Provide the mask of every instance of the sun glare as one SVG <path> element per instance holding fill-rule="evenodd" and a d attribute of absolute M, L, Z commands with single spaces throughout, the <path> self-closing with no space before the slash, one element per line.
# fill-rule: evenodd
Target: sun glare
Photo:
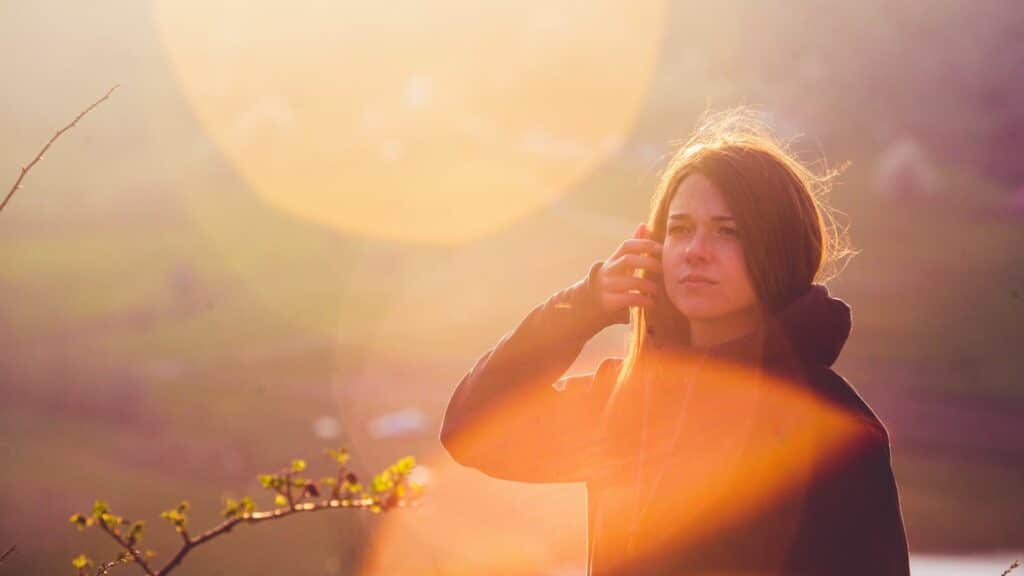
<path fill-rule="evenodd" d="M 654 68 L 663 30 L 663 3 L 577 2 L 478 3 L 465 0 L 441 5 L 424 2 L 381 3 L 228 1 L 211 4 L 194 0 L 158 1 L 153 15 L 167 56 L 194 113 L 220 150 L 259 195 L 274 207 L 351 234 L 413 242 L 457 243 L 487 234 L 549 203 L 570 188 L 620 144 L 642 105 Z"/>

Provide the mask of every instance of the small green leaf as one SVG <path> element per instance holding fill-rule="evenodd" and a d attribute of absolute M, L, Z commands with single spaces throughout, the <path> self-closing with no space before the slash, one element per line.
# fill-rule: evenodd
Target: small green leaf
<path fill-rule="evenodd" d="M 278 494 L 275 498 L 274 502 L 276 506 L 282 507 L 288 505 L 288 500 L 284 495 Z"/>
<path fill-rule="evenodd" d="M 415 467 L 415 460 L 413 456 L 408 456 L 401 459 L 397 462 L 395 466 L 396 470 L 399 474 L 405 475 L 410 473 Z"/>
<path fill-rule="evenodd" d="M 83 531 L 87 525 L 87 520 L 83 515 L 79 514 L 74 514 L 69 518 L 69 522 L 73 523 L 79 531 Z"/>
<path fill-rule="evenodd" d="M 117 526 L 123 523 L 124 519 L 121 517 L 116 516 L 109 513 L 104 513 L 100 515 L 99 519 L 107 528 L 116 532 Z"/>
<path fill-rule="evenodd" d="M 98 518 L 105 514 L 109 512 L 109 506 L 105 502 L 100 500 L 96 500 L 94 504 L 93 517 Z"/>
<path fill-rule="evenodd" d="M 336 450 L 330 449 L 325 450 L 326 453 L 334 459 L 339 466 L 344 466 L 349 459 L 349 453 L 343 448 L 341 448 Z"/>
<path fill-rule="evenodd" d="M 176 530 L 180 532 L 186 524 L 187 519 L 180 506 L 176 509 L 168 510 L 161 513 L 161 518 L 165 519 L 175 526 Z"/>
<path fill-rule="evenodd" d="M 143 533 L 144 527 L 144 522 L 140 520 L 132 523 L 129 531 L 128 540 L 131 546 L 134 546 L 141 538 Z"/>
<path fill-rule="evenodd" d="M 227 498 L 225 505 L 225 507 L 222 512 L 222 516 L 226 518 L 230 518 L 234 517 L 238 515 L 240 510 L 240 506 L 238 502 L 231 498 Z"/>
<path fill-rule="evenodd" d="M 76 557 L 72 559 L 72 563 L 73 567 L 80 570 L 89 567 L 93 565 L 93 562 L 90 558 L 83 554 L 81 554 Z"/>
<path fill-rule="evenodd" d="M 385 470 L 374 477 L 372 483 L 372 488 L 374 492 L 379 493 L 385 492 L 393 488 L 395 482 L 391 470 Z"/>
<path fill-rule="evenodd" d="M 296 459 L 292 461 L 291 467 L 292 471 L 297 472 L 301 472 L 305 470 L 307 465 L 305 460 L 300 459 Z"/>

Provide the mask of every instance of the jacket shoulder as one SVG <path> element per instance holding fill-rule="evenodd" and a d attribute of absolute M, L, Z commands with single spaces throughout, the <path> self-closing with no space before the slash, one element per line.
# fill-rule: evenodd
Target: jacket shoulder
<path fill-rule="evenodd" d="M 809 373 L 811 382 L 816 392 L 834 405 L 843 410 L 863 423 L 868 431 L 875 435 L 888 451 L 889 445 L 889 434 L 882 421 L 854 387 L 843 377 L 827 366 L 822 366 Z"/>

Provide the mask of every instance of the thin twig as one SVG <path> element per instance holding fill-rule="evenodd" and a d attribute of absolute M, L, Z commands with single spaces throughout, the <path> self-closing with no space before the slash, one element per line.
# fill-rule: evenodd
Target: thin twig
<path fill-rule="evenodd" d="M 100 565 L 97 569 L 94 576 L 105 576 L 109 574 L 109 570 L 113 567 L 122 563 L 118 560 L 112 560 L 114 561 L 109 561 Z"/>
<path fill-rule="evenodd" d="M 10 554 L 16 549 L 16 545 L 12 545 L 1 557 L 0 555 L 0 563 L 3 563 Z"/>
<path fill-rule="evenodd" d="M 141 552 L 133 547 L 128 541 L 122 538 L 119 534 L 114 532 L 105 522 L 100 521 L 99 526 L 115 540 L 130 554 L 133 559 L 145 572 L 149 576 L 157 576 L 158 573 L 153 571 L 145 561 Z"/>
<path fill-rule="evenodd" d="M 294 508 L 295 503 L 292 492 L 292 472 L 287 472 L 285 475 L 285 486 L 286 494 L 285 494 L 289 507 Z"/>
<path fill-rule="evenodd" d="M 1015 560 L 1007 570 L 1002 573 L 1002 576 L 1006 576 L 1012 571 L 1021 565 L 1021 564 L 1020 560 Z"/>
<path fill-rule="evenodd" d="M 21 183 L 26 175 L 33 167 L 37 163 L 41 160 L 50 147 L 63 133 L 72 128 L 87 114 L 108 98 L 120 85 L 113 86 L 106 94 L 80 113 L 67 125 L 56 132 L 31 162 L 21 168 L 19 176 L 0 205 L 0 212 L 4 209 L 15 192 L 21 187 Z"/>
<path fill-rule="evenodd" d="M 332 489 L 332 498 L 304 501 L 307 497 L 313 499 L 320 497 L 320 490 L 315 482 L 306 478 L 293 479 L 293 475 L 305 468 L 305 460 L 294 460 L 291 466 L 276 474 L 261 474 L 259 478 L 263 487 L 278 493 L 275 501 L 280 504 L 277 508 L 260 512 L 255 511 L 253 502 L 247 495 L 239 503 L 229 498 L 223 513 L 226 518 L 217 525 L 193 537 L 186 530 L 188 502 L 183 500 L 177 508 L 163 512 L 160 516 L 172 523 L 184 542 L 163 567 L 156 569 L 144 560 L 152 556 L 150 551 L 142 552 L 135 548 L 142 534 L 142 523 L 129 521 L 111 513 L 108 504 L 97 500 L 91 517 L 87 519 L 83 514 L 73 514 L 68 520 L 80 529 L 97 525 L 124 549 L 117 561 L 123 563 L 135 562 L 148 576 L 166 576 L 181 564 L 190 550 L 231 531 L 237 524 L 248 523 L 253 524 L 277 519 L 296 514 L 328 509 L 368 509 L 375 513 L 394 508 L 417 507 L 422 486 L 407 479 L 416 461 L 411 457 L 403 458 L 373 479 L 373 495 L 366 493 L 353 473 L 344 474 L 347 452 L 343 450 L 326 450 L 338 463 L 337 478 L 344 478 L 346 488 L 352 492 L 362 492 L 346 498 L 339 498 L 339 481 Z M 83 565 L 93 565 L 92 560 L 80 554 L 72 563 L 81 571 Z M 131 523 L 131 528 L 127 536 L 123 535 L 118 525 Z M 102 565 L 94 576 L 102 576 L 112 563 Z M 297 496 L 289 489 L 293 483 L 303 491 Z M 405 490 L 412 490 L 411 497 L 405 498 Z"/>
<path fill-rule="evenodd" d="M 157 572 L 157 576 L 165 576 L 180 564 L 186 555 L 194 548 L 216 537 L 231 531 L 237 524 L 244 523 L 254 524 L 265 521 L 279 519 L 293 514 L 335 508 L 367 508 L 374 503 L 373 498 L 359 498 L 357 499 L 333 499 L 316 502 L 307 502 L 295 504 L 289 508 L 280 508 L 265 512 L 256 512 L 245 516 L 232 518 L 227 520 L 196 537 L 188 540 L 169 562 Z M 407 507 L 412 505 L 404 501 L 399 501 L 395 507 Z"/>

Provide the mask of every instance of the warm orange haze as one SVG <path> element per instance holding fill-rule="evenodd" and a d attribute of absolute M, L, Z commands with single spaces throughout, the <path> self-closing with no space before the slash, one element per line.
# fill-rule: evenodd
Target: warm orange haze
<path fill-rule="evenodd" d="M 849 163 L 827 196 L 857 253 L 827 288 L 853 308 L 852 332 L 835 367 L 877 413 L 888 431 L 914 574 L 1001 574 L 1024 550 L 1024 442 L 1019 435 L 1024 314 L 1024 168 L 1019 160 L 1024 121 L 1020 6 L 1008 0 L 971 7 L 904 1 L 812 4 L 678 1 L 481 3 L 219 2 L 117 0 L 98 4 L 41 1 L 0 3 L 0 64 L 7 80 L 0 112 L 0 191 L 5 192 L 53 133 L 117 83 L 120 88 L 48 149 L 0 214 L 0 455 L 0 554 L 17 547 L 0 565 L 0 574 L 69 574 L 71 557 L 114 558 L 117 548 L 101 534 L 75 532 L 67 518 L 103 499 L 120 512 L 147 521 L 146 543 L 165 562 L 181 540 L 159 514 L 188 498 L 196 530 L 220 522 L 225 500 L 251 496 L 269 508 L 257 476 L 303 457 L 315 477 L 330 474 L 321 450 L 345 445 L 363 478 L 408 454 L 427 489 L 421 506 L 378 515 L 337 509 L 245 528 L 189 556 L 176 573 L 372 575 L 409 574 L 586 574 L 588 505 L 584 484 L 503 481 L 455 461 L 439 440 L 445 410 L 462 376 L 531 310 L 552 294 L 582 279 L 648 216 L 660 172 L 705 112 L 750 104 L 817 174 Z M 863 420 L 777 378 L 753 383 L 735 365 L 706 366 L 719 387 L 698 389 L 687 419 L 673 419 L 682 389 L 659 389 L 654 409 L 669 427 L 649 429 L 654 454 L 675 438 L 690 456 L 685 476 L 670 458 L 662 468 L 675 487 L 649 505 L 653 536 L 627 544 L 628 524 L 606 533 L 646 555 L 686 543 L 696 546 L 764 512 L 787 507 L 804 479 L 828 472 L 863 442 Z M 551 382 L 538 380 L 535 391 L 517 394 L 449 439 L 456 448 L 503 445 L 490 464 L 529 459 L 530 440 L 507 430 L 552 420 L 537 399 Z M 592 338 L 565 375 L 591 374 L 605 357 L 625 357 L 630 328 L 619 323 Z M 741 439 L 765 438 L 762 448 L 739 455 Z M 771 417 L 745 420 L 757 404 Z M 622 493 L 623 508 L 646 499 Z M 592 471 L 613 463 L 594 457 Z"/>
<path fill-rule="evenodd" d="M 211 11 L 206 2 L 156 2 L 153 18 L 168 60 L 197 119 L 239 173 L 270 205 L 313 222 L 368 237 L 435 243 L 459 243 L 492 232 L 555 200 L 618 147 L 640 109 L 655 67 L 662 34 L 663 2 L 645 2 L 627 9 L 619 2 L 497 4 L 485 8 L 468 1 L 442 7 L 416 1 L 380 6 L 343 3 L 296 4 L 283 16 L 277 2 L 227 2 Z"/>
<path fill-rule="evenodd" d="M 638 554 L 653 554 L 668 546 L 696 546 L 721 530 L 786 500 L 815 474 L 823 474 L 862 439 L 856 415 L 838 409 L 779 379 L 755 380 L 756 375 L 734 364 L 719 362 L 703 366 L 703 379 L 724 384 L 720 387 L 695 389 L 687 404 L 692 407 L 678 435 L 688 459 L 668 462 L 673 484 L 672 498 L 655 503 L 658 528 L 652 532 L 656 536 L 639 543 Z M 456 497 L 427 504 L 423 512 L 386 518 L 377 562 L 396 573 L 413 569 L 409 559 L 387 553 L 412 533 L 436 546 L 443 546 L 448 530 L 465 526 L 487 503 L 488 495 L 463 488 Z M 504 399 L 509 409 L 487 414 L 450 441 L 452 450 L 469 453 L 478 445 L 487 447 L 508 437 L 509 431 L 526 422 L 551 419 L 539 397 L 547 392 L 540 381 L 533 395 Z M 467 537 L 462 546 L 477 562 L 461 568 L 452 565 L 451 573 L 526 573 L 538 559 L 535 553 L 507 557 L 489 537 Z M 578 544 L 571 521 L 562 518 L 562 526 L 544 542 L 549 554 L 569 555 Z M 500 459 L 528 461 L 530 442 L 510 442 Z M 650 433 L 652 437 L 669 439 L 675 436 L 676 421 L 657 421 Z M 749 435 L 772 439 L 741 459 L 742 441 Z M 755 407 L 774 415 L 752 430 Z M 461 487 L 471 488 L 458 471 L 447 471 L 445 476 Z M 591 471 L 579 471 L 583 477 L 614 463 L 593 459 Z M 522 532 L 532 532 L 530 514 L 514 526 Z M 627 536 L 624 529 L 610 547 L 625 549 Z M 587 427 L 587 422 L 566 422 L 566 427 Z M 566 512 L 556 505 L 551 511 L 553 517 Z M 626 564 L 630 559 L 623 556 L 613 563 Z M 445 508 L 461 513 L 449 515 Z"/>

